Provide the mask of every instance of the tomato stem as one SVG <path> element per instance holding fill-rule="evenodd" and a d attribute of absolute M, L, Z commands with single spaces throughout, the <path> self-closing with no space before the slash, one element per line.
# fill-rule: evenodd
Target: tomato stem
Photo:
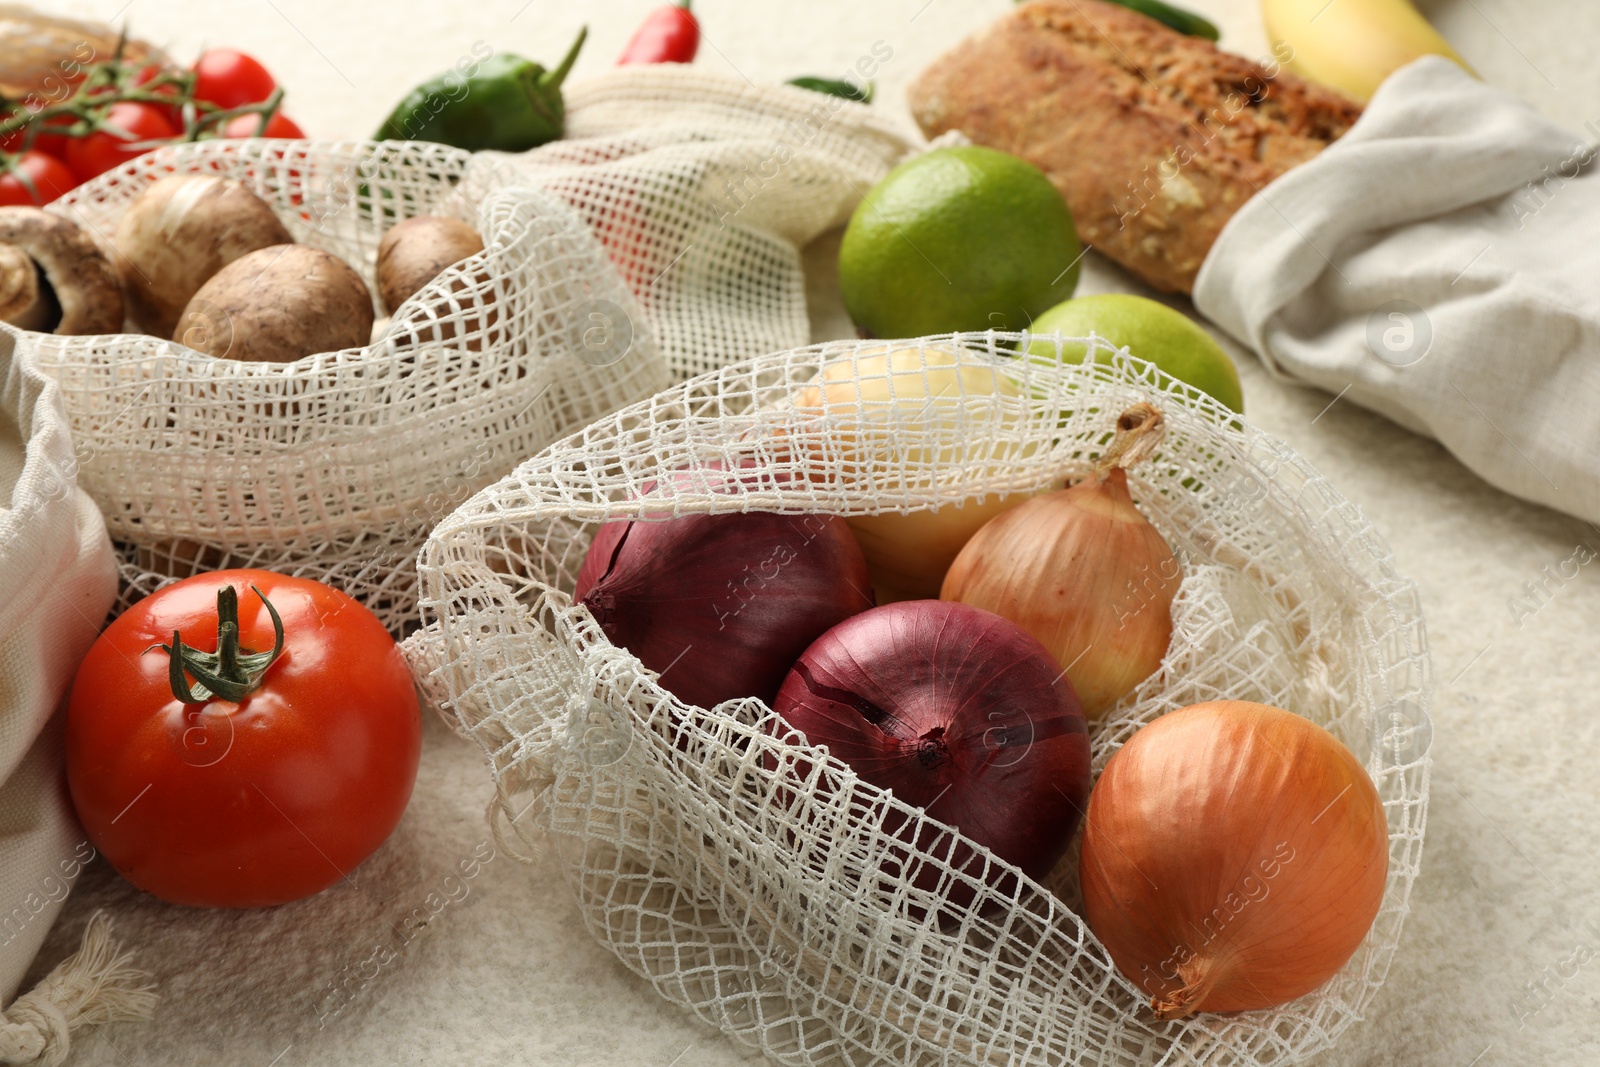
<path fill-rule="evenodd" d="M 186 704 L 205 702 L 215 696 L 237 703 L 261 684 L 262 678 L 283 651 L 285 635 L 281 618 L 273 605 L 256 586 L 251 587 L 268 611 L 274 626 L 275 641 L 271 652 L 256 652 L 239 645 L 238 594 L 234 586 L 226 585 L 217 590 L 218 625 L 217 652 L 206 653 L 185 645 L 178 631 L 174 631 L 171 645 L 155 645 L 169 654 L 169 682 L 175 698 Z M 195 679 L 195 685 L 189 682 L 186 673 Z"/>
<path fill-rule="evenodd" d="M 264 101 L 226 109 L 194 96 L 196 76 L 190 71 L 160 70 L 144 83 L 134 83 L 149 64 L 128 64 L 115 57 L 87 68 L 87 77 L 60 100 L 47 101 L 39 94 L 32 94 L 19 102 L 0 100 L 0 104 L 17 105 L 0 115 L 0 138 L 24 132 L 21 148 L 29 148 L 41 133 L 72 139 L 82 139 L 102 130 L 121 140 L 135 140 L 106 120 L 112 105 L 121 102 L 135 102 L 173 108 L 180 116 L 183 125 L 175 140 L 192 141 L 219 135 L 230 120 L 249 113 L 261 116 L 261 129 L 280 109 L 284 93 L 280 86 Z"/>

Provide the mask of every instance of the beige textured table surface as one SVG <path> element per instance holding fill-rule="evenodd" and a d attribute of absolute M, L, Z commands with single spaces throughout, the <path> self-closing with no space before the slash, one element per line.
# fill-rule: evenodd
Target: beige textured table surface
<path fill-rule="evenodd" d="M 1293 445 L 1367 512 L 1395 549 L 1401 569 L 1421 585 L 1437 677 L 1435 776 L 1422 874 L 1395 967 L 1367 1017 L 1320 1064 L 1449 1067 L 1600 1064 L 1600 656 L 1600 571 L 1587 566 L 1519 624 L 1507 602 L 1585 543 L 1600 550 L 1600 531 L 1493 491 L 1432 443 L 1326 394 L 1270 380 L 1250 356 L 1240 354 L 1250 419 Z M 668 1005 L 589 940 L 557 872 L 495 855 L 469 881 L 443 882 L 460 861 L 489 855 L 482 812 L 490 791 L 478 751 L 430 722 L 418 791 L 397 835 L 346 884 L 307 902 L 263 913 L 203 913 L 167 907 L 132 891 L 100 863 L 85 875 L 44 951 L 48 960 L 67 953 L 94 907 L 112 908 L 121 934 L 163 982 L 159 1018 L 83 1034 L 73 1064 L 605 1064 L 620 1067 L 717 1066 L 749 1062 L 749 1055 Z M 349 3 L 308 0 L 68 0 L 45 6 L 120 19 L 185 59 L 206 44 L 238 44 L 262 58 L 289 89 L 288 108 L 313 137 L 365 135 L 412 83 L 466 55 L 475 41 L 553 61 L 585 21 L 592 37 L 574 78 L 606 67 L 654 0 Z M 880 107 L 901 110 L 903 85 L 942 50 L 1009 7 L 1009 0 L 695 0 L 706 33 L 700 63 L 760 80 L 840 71 L 880 38 L 896 50 L 880 78 Z M 1436 0 L 1427 11 L 1481 73 L 1577 130 L 1600 117 L 1600 10 L 1592 0 Z M 1187 0 L 1224 27 L 1224 45 L 1257 56 L 1266 48 L 1255 0 Z M 818 334 L 843 333 L 825 239 L 811 253 Z M 431 900 L 437 913 L 391 963 L 374 959 L 390 923 Z M 1082 292 L 1134 288 L 1120 273 L 1091 257 Z"/>

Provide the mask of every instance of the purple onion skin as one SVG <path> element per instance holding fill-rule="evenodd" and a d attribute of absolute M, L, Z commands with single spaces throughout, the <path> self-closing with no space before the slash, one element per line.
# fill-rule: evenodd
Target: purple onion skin
<path fill-rule="evenodd" d="M 686 703 L 708 708 L 731 698 L 756 697 L 771 704 L 782 681 L 800 654 L 827 629 L 872 606 L 865 559 L 848 525 L 836 516 L 752 512 L 689 516 L 654 522 L 628 520 L 605 524 L 597 532 L 578 575 L 575 599 L 587 606 L 611 641 L 633 653 L 646 667 L 660 674 L 660 685 Z"/>
<path fill-rule="evenodd" d="M 862 779 L 927 812 L 1037 880 L 1046 876 L 1067 850 L 1087 804 L 1091 784 L 1089 741 L 1078 699 L 1050 653 L 1027 632 L 998 615 L 960 603 L 926 600 L 894 603 L 859 614 L 832 628 L 807 649 L 779 690 L 774 707 L 783 721 L 851 767 Z M 984 877 L 982 860 L 971 849 L 925 830 L 915 845 L 976 878 Z M 940 881 L 939 868 L 924 864 L 914 877 L 917 887 L 932 891 Z M 958 881 L 947 889 L 952 904 L 969 904 L 973 890 Z M 1008 892 L 1003 879 L 991 870 L 988 881 Z"/>

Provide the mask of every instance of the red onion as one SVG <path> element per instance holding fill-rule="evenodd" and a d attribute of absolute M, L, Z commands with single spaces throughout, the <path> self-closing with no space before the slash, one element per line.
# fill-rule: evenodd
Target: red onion
<path fill-rule="evenodd" d="M 770 704 L 790 667 L 811 642 L 835 624 L 872 606 L 866 562 L 849 527 L 840 517 L 752 512 L 684 516 L 664 521 L 623 521 L 604 524 L 596 535 L 578 575 L 575 598 L 587 606 L 609 638 L 661 676 L 661 685 L 686 703 L 708 708 L 728 699 L 755 696 Z"/>
<path fill-rule="evenodd" d="M 1035 879 L 1045 876 L 1068 848 L 1090 793 L 1090 759 L 1085 720 L 1074 692 L 1050 653 L 1023 629 L 997 615 L 959 603 L 923 600 L 894 603 L 855 616 L 832 628 L 807 649 L 780 689 L 774 707 L 782 720 L 855 770 L 862 778 L 949 825 Z M 925 830 L 913 846 L 979 878 L 984 866 L 973 851 Z M 918 888 L 931 889 L 939 882 L 939 869 L 926 865 L 915 875 Z M 952 903 L 969 903 L 973 890 L 958 881 L 949 891 Z"/>

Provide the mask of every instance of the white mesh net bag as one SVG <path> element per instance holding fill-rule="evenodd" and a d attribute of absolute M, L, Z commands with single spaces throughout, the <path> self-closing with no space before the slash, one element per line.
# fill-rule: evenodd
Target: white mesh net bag
<path fill-rule="evenodd" d="M 873 470 L 827 451 L 829 438 L 850 416 L 798 412 L 786 399 L 827 360 L 883 351 L 884 342 L 837 342 L 763 356 L 697 377 L 566 438 L 472 498 L 436 528 L 419 560 L 425 628 L 406 647 L 424 687 L 488 753 L 498 788 L 495 827 L 563 867 L 590 932 L 663 995 L 782 1064 L 1291 1064 L 1329 1046 L 1369 1003 L 1389 968 L 1419 864 L 1427 801 L 1430 679 L 1418 598 L 1369 524 L 1289 449 L 1123 351 L 1108 364 L 1020 363 L 1007 354 L 1020 335 L 976 334 L 893 344 L 963 349 L 1016 379 L 1019 396 L 967 395 L 947 382 L 939 420 L 921 418 L 920 403 L 889 408 L 871 424 L 893 444 Z M 671 697 L 632 655 L 614 646 L 571 593 L 591 535 L 606 520 L 742 510 L 853 515 L 916 510 L 1004 491 L 1038 490 L 1090 468 L 1121 411 L 1143 399 L 1164 411 L 1169 429 L 1157 456 L 1129 472 L 1135 498 L 1181 559 L 1185 576 L 1174 609 L 1174 636 L 1163 667 L 1091 729 L 1095 772 L 1138 726 L 1178 706 L 1225 697 L 1285 706 L 1329 728 L 1363 761 L 1380 791 L 1391 836 L 1384 906 L 1360 950 L 1331 982 L 1281 1009 L 1158 1023 L 1076 914 L 1076 851 L 1041 886 L 1013 870 L 1013 883 L 943 864 L 941 843 L 915 857 L 945 887 L 964 882 L 974 901 L 958 908 L 924 887 L 934 879 L 878 877 L 882 864 L 905 860 L 907 841 L 954 835 L 817 750 L 781 738 L 775 715 L 757 699 L 696 708 Z M 732 469 L 746 463 L 775 477 L 676 477 L 641 495 L 664 469 Z"/>
<path fill-rule="evenodd" d="M 372 290 L 376 248 L 385 229 L 402 218 L 434 213 L 464 219 L 481 231 L 486 249 L 444 272 L 376 328 L 371 345 L 280 364 L 213 358 L 166 340 L 135 334 L 75 337 L 34 335 L 41 368 L 59 381 L 78 453 L 80 483 L 102 510 L 120 553 L 125 605 L 175 577 L 227 566 L 255 566 L 327 580 L 361 599 L 395 631 L 415 617 L 415 554 L 436 519 L 531 453 L 601 414 L 654 393 L 669 381 L 654 335 L 592 234 L 569 206 L 536 190 L 507 187 L 515 178 L 496 160 L 430 144 L 213 141 L 159 150 L 82 187 L 51 207 L 83 225 L 108 249 L 119 218 L 139 192 L 167 173 L 218 173 L 241 180 L 273 207 L 297 242 L 332 252 L 358 268 Z"/>
<path fill-rule="evenodd" d="M 818 235 L 846 222 L 859 201 L 912 147 L 899 128 L 869 106 L 791 86 L 758 85 L 676 64 L 628 66 L 568 88 L 566 138 L 504 160 L 523 180 L 561 196 L 589 222 L 650 318 L 675 376 L 686 377 L 759 354 L 806 344 L 810 339 L 800 249 Z M 879 42 L 880 59 L 893 51 Z"/>

